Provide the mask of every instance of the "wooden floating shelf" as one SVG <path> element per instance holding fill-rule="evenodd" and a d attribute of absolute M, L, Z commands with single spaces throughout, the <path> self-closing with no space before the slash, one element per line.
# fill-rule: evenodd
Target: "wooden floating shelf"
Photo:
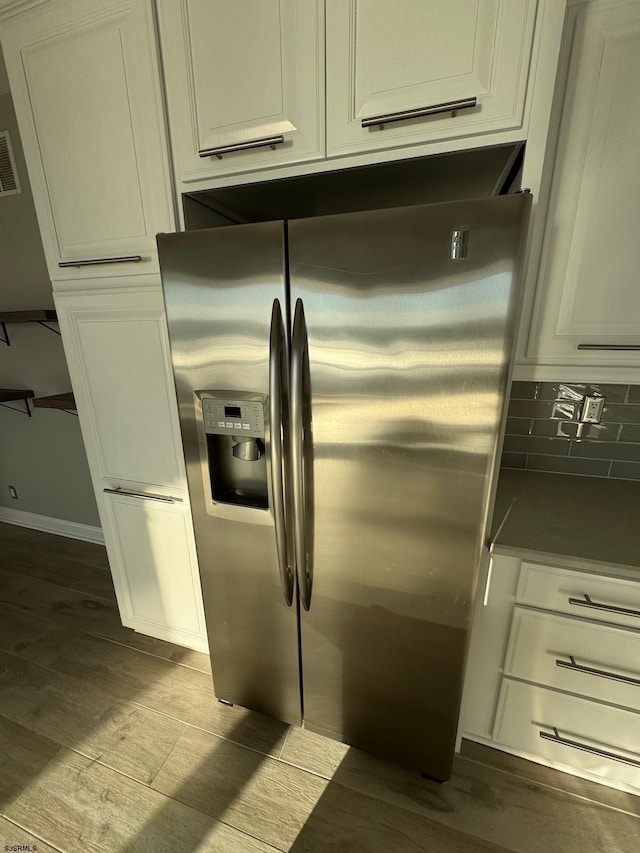
<path fill-rule="evenodd" d="M 44 309 L 42 310 L 34 310 L 16 311 L 0 312 L 0 323 L 25 323 L 34 322 L 38 323 L 45 322 L 57 321 L 57 314 L 55 310 L 51 309 Z"/>
<path fill-rule="evenodd" d="M 23 389 L 0 389 L 0 403 L 4 403 L 9 402 L 29 399 L 35 397 L 34 391 Z"/>
<path fill-rule="evenodd" d="M 28 401 L 29 399 L 34 398 L 34 391 L 26 389 L 0 389 L 0 406 L 25 414 L 31 418 L 31 412 Z M 22 402 L 24 405 L 24 410 L 8 404 L 12 402 Z"/>
<path fill-rule="evenodd" d="M 72 392 L 68 392 L 62 394 L 33 398 L 33 407 L 55 409 L 69 411 L 76 411 L 75 399 Z"/>
<path fill-rule="evenodd" d="M 52 322 L 57 322 L 57 312 L 53 309 L 43 309 L 41 310 L 32 310 L 0 312 L 0 326 L 2 330 L 2 334 L 0 337 L 0 342 L 7 346 L 11 346 L 10 339 L 7 328 L 7 324 L 28 323 L 36 323 L 60 336 L 61 333 L 48 324 Z"/>

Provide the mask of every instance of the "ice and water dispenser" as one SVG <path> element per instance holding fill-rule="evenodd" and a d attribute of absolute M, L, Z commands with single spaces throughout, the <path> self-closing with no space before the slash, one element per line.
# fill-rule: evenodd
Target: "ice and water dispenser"
<path fill-rule="evenodd" d="M 201 405 L 207 455 L 206 461 L 213 502 L 263 509 L 268 508 L 267 473 L 265 454 L 265 413 L 266 396 L 257 394 L 207 391 L 197 393 Z"/>

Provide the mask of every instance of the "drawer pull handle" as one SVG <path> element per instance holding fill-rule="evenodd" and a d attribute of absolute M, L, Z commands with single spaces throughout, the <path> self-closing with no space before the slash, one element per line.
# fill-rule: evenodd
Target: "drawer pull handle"
<path fill-rule="evenodd" d="M 577 664 L 574 655 L 569 655 L 569 662 L 557 658 L 555 662 L 558 667 L 563 668 L 620 682 L 637 686 L 640 686 L 640 679 L 630 677 L 621 675 L 608 671 Z"/>
<path fill-rule="evenodd" d="M 623 763 L 635 767 L 640 767 L 640 760 L 628 758 L 613 752 L 596 748 L 584 743 L 566 738 L 560 736 L 557 728 L 553 727 L 554 734 L 550 734 L 541 730 L 539 734 L 542 739 L 554 742 L 563 745 L 571 747 L 581 751 Z"/>
<path fill-rule="evenodd" d="M 419 118 L 427 117 L 433 115 L 449 112 L 454 112 L 461 109 L 473 108 L 477 106 L 477 97 L 473 97 L 437 104 L 415 109 L 400 111 L 387 114 L 382 114 L 368 117 L 361 119 L 361 126 L 365 128 L 379 125 L 383 127 L 385 124 Z"/>
<path fill-rule="evenodd" d="M 104 258 L 71 260 L 58 262 L 58 266 L 61 268 L 66 268 L 79 267 L 93 265 L 100 265 L 116 263 L 138 263 L 142 261 L 142 256 L 138 255 L 134 255 L 130 256 L 124 256 Z"/>
<path fill-rule="evenodd" d="M 578 344 L 577 349 L 583 351 L 640 351 L 640 345 L 634 344 L 597 344 L 581 343 L 583 344 Z"/>
<path fill-rule="evenodd" d="M 277 144 L 284 144 L 285 140 L 283 134 L 252 140 L 244 142 L 210 148 L 198 152 L 199 157 L 204 158 L 214 156 L 221 160 L 223 154 L 231 153 L 263 147 L 271 147 L 274 151 Z"/>
<path fill-rule="evenodd" d="M 571 605 L 586 607 L 598 610 L 604 612 L 614 613 L 620 615 L 640 617 L 640 611 L 632 609 L 614 606 L 592 601 L 588 594 L 584 594 L 584 599 L 569 597 L 567 602 Z"/>
<path fill-rule="evenodd" d="M 106 488 L 102 489 L 104 493 L 137 498 L 172 504 L 179 500 L 171 496 L 167 496 L 131 491 L 122 489 L 119 487 L 114 488 L 116 489 Z"/>

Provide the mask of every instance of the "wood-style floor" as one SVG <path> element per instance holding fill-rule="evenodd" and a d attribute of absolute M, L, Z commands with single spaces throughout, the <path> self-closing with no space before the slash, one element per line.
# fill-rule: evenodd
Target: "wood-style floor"
<path fill-rule="evenodd" d="M 638 799 L 466 742 L 452 779 L 444 787 L 344 746 L 241 709 L 222 706 L 213 699 L 208 656 L 139 635 L 120 625 L 105 553 L 102 547 L 0 524 L 0 850 L 37 849 L 38 853 L 102 851 L 121 853 L 215 851 L 219 853 L 254 853 L 278 850 L 299 853 L 381 853 L 513 851 L 637 853 L 640 849 L 640 815 Z"/>

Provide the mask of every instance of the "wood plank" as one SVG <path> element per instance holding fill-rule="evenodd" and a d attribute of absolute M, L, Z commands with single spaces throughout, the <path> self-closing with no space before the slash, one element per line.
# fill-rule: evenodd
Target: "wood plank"
<path fill-rule="evenodd" d="M 47 841 L 68 853 L 102 853 L 106 851 L 188 851 L 192 853 L 274 853 L 273 848 L 187 806 L 71 752 L 63 751 L 9 810 L 8 817 L 28 827 Z"/>
<path fill-rule="evenodd" d="M 0 523 L 0 542 L 7 543 L 26 544 L 32 548 L 82 563 L 87 566 L 87 572 L 93 568 L 103 568 L 108 570 L 109 566 L 105 546 L 59 535 L 35 530 L 7 523 Z"/>
<path fill-rule="evenodd" d="M 34 548 L 26 544 L 7 543 L 3 542 L 0 551 L 0 568 L 19 575 L 47 581 L 64 586 L 71 586 L 94 570 L 92 568 L 54 553 L 50 553 L 44 549 Z"/>
<path fill-rule="evenodd" d="M 640 797 L 585 779 L 519 757 L 463 738 L 461 754 L 469 763 L 474 762 L 521 778 L 530 789 L 532 782 L 565 792 L 640 817 Z"/>
<path fill-rule="evenodd" d="M 23 400 L 34 397 L 34 391 L 25 389 L 0 389 L 0 403 Z"/>
<path fill-rule="evenodd" d="M 45 843 L 40 839 L 8 819 L 0 816 L 0 842 L 2 842 L 2 849 L 6 848 L 10 850 L 19 849 L 21 844 L 23 850 L 28 850 L 37 851 L 37 853 L 62 853 L 59 848 L 55 848 Z"/>
<path fill-rule="evenodd" d="M 116 601 L 116 595 L 111 575 L 103 570 L 99 569 L 91 572 L 85 575 L 80 579 L 69 585 L 73 588 L 89 594 L 114 601 Z"/>
<path fill-rule="evenodd" d="M 28 596 L 13 592 L 0 594 L 0 602 L 19 610 L 23 613 L 53 619 L 60 624 L 79 630 L 90 630 L 99 624 L 102 630 L 108 633 L 110 625 L 118 629 L 121 624 L 117 606 L 114 602 L 85 593 L 45 581 L 29 579 Z"/>
<path fill-rule="evenodd" d="M 524 853 L 538 853 L 541 849 L 560 850 L 600 851 L 604 849 L 627 850 L 625 844 L 638 836 L 640 825 L 636 817 L 624 815 L 554 789 L 531 784 L 530 780 L 501 773 L 489 767 L 457 756 L 451 781 L 444 785 L 424 780 L 416 773 L 301 729 L 292 729 L 282 752 L 282 759 L 330 778 L 341 785 L 424 816 L 443 825 Z M 610 846 L 613 838 L 621 843 L 620 847 Z"/>
<path fill-rule="evenodd" d="M 289 849 L 327 787 L 327 781 L 195 728 L 188 727 L 152 784 L 153 788 L 284 850 Z"/>
<path fill-rule="evenodd" d="M 479 851 L 497 851 L 503 848 L 434 822 L 426 817 L 322 779 L 269 757 L 264 757 L 202 731 L 188 727 L 153 783 L 152 787 L 282 849 L 296 851 L 348 850 L 380 853 L 427 850 L 431 853 L 475 853 Z"/>
<path fill-rule="evenodd" d="M 117 633 L 110 627 L 110 639 L 128 647 L 184 666 L 196 669 L 211 676 L 211 665 L 209 655 L 162 640 L 157 639 L 137 632 L 129 628 L 121 627 Z M 104 638 L 99 626 L 88 633 Z"/>
<path fill-rule="evenodd" d="M 10 311 L 0 312 L 0 323 L 20 323 L 57 321 L 57 314 L 55 310 L 51 309 L 39 309 L 37 310 Z"/>
<path fill-rule="evenodd" d="M 153 779 L 184 729 L 184 724 L 171 718 L 116 698 L 103 691 L 66 676 L 0 651 L 0 715 L 60 744 L 71 748 L 145 783 Z"/>
<path fill-rule="evenodd" d="M 77 634 L 75 630 L 62 626 L 51 620 L 30 615 L 26 617 L 20 611 L 0 604 L 0 649 L 35 663 L 46 665 L 57 657 L 76 640 Z"/>
<path fill-rule="evenodd" d="M 60 750 L 60 745 L 49 739 L 38 735 L 18 724 L 0 717 L 0 811 L 4 812 L 43 770 L 49 762 Z"/>
<path fill-rule="evenodd" d="M 23 596 L 26 591 L 35 581 L 33 578 L 21 576 L 12 572 L 0 568 L 0 602 L 6 598 L 10 598 L 14 596 Z"/>
<path fill-rule="evenodd" d="M 280 751 L 288 727 L 283 723 L 238 707 L 231 707 L 218 703 L 214 696 L 211 676 L 95 637 L 80 637 L 51 664 L 52 668 L 82 681 L 99 687 L 121 698 L 136 702 L 190 724 L 230 739 L 262 752 L 276 754 Z"/>
<path fill-rule="evenodd" d="M 59 409 L 67 411 L 76 411 L 75 397 L 71 391 L 65 393 L 40 397 L 35 397 L 33 401 L 33 406 L 37 408 Z"/>

